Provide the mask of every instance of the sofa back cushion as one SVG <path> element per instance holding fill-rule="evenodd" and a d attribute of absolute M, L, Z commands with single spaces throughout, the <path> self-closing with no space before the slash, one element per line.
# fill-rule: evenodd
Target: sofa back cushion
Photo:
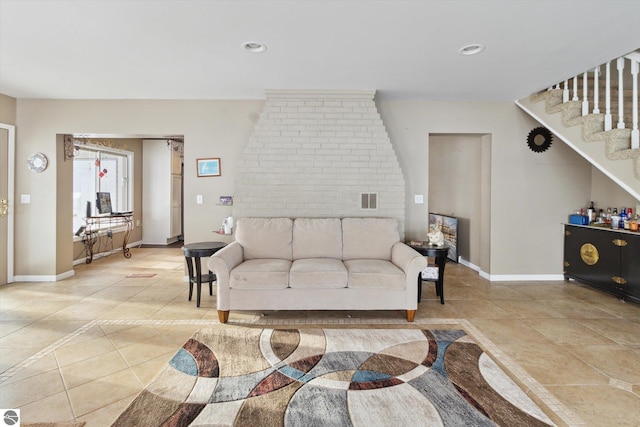
<path fill-rule="evenodd" d="M 236 221 L 235 239 L 243 247 L 245 260 L 263 258 L 292 260 L 292 255 L 293 221 L 289 218 L 241 218 Z"/>
<path fill-rule="evenodd" d="M 345 218 L 342 220 L 343 242 L 343 260 L 358 259 L 376 259 L 391 260 L 391 249 L 394 244 L 399 241 L 399 236 L 397 220 L 389 218 Z"/>
<path fill-rule="evenodd" d="M 294 220 L 293 231 L 293 260 L 308 258 L 327 258 L 342 259 L 342 233 L 341 220 L 338 218 L 298 218 Z"/>

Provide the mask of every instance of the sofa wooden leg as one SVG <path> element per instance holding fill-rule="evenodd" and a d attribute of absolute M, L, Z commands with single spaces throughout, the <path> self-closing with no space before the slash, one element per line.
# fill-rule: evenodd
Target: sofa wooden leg
<path fill-rule="evenodd" d="M 218 310 L 218 315 L 220 323 L 227 323 L 229 316 L 230 311 L 228 310 L 226 311 Z"/>
<path fill-rule="evenodd" d="M 407 310 L 406 313 L 407 317 L 407 321 L 410 322 L 414 322 L 414 321 L 416 310 Z"/>

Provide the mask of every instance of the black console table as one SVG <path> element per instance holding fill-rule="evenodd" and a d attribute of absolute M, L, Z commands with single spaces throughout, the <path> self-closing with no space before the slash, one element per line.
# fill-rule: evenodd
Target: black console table
<path fill-rule="evenodd" d="M 407 244 L 425 257 L 431 257 L 435 258 L 435 261 L 438 268 L 438 278 L 434 280 L 436 285 L 436 295 L 440 297 L 441 304 L 444 304 L 444 294 L 443 290 L 444 278 L 444 271 L 448 256 L 449 248 L 446 244 L 442 246 L 429 245 L 427 242 L 421 242 L 420 246 L 409 243 Z M 421 296 L 423 278 L 421 273 L 418 274 L 418 302 L 420 302 Z"/>
<path fill-rule="evenodd" d="M 123 256 L 128 259 L 132 256 L 128 245 L 129 238 L 133 227 L 133 211 L 126 213 L 117 213 L 106 215 L 85 217 L 86 224 L 84 232 L 84 240 L 86 251 L 86 263 L 89 264 L 92 262 L 94 254 L 94 246 L 99 232 L 103 230 L 109 230 L 113 227 L 121 226 L 125 227 L 122 246 Z"/>

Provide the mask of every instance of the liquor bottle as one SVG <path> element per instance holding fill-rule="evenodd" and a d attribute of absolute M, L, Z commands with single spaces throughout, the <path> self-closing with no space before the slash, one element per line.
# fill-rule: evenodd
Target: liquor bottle
<path fill-rule="evenodd" d="M 619 218 L 617 208 L 615 208 L 614 206 L 613 211 L 611 218 L 611 222 L 610 224 L 612 229 L 618 229 L 619 222 Z"/>
<path fill-rule="evenodd" d="M 620 229 L 624 229 L 624 224 L 626 220 L 627 217 L 626 212 L 626 208 L 622 207 L 621 210 L 619 218 L 618 227 Z"/>
<path fill-rule="evenodd" d="M 607 213 L 605 219 L 605 224 L 609 225 L 611 224 L 611 220 L 612 212 L 611 207 L 608 207 L 607 209 Z"/>
<path fill-rule="evenodd" d="M 594 203 L 592 200 L 589 205 L 589 207 L 587 211 L 588 220 L 588 224 L 590 224 L 593 222 L 595 222 L 595 212 Z"/>
<path fill-rule="evenodd" d="M 630 228 L 630 221 L 633 219 L 632 208 L 627 208 L 626 215 L 625 217 L 623 226 L 625 230 L 629 230 Z"/>

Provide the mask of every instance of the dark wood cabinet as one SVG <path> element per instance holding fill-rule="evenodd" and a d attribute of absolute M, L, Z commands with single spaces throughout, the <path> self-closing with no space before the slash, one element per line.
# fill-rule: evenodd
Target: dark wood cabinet
<path fill-rule="evenodd" d="M 586 226 L 570 225 L 566 223 L 565 228 L 564 253 L 564 271 L 565 279 L 573 279 L 623 298 L 640 302 L 640 233 Z"/>

